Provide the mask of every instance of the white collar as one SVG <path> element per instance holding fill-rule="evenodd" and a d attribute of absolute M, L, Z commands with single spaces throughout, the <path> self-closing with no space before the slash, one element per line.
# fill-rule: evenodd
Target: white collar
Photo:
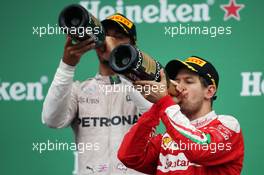
<path fill-rule="evenodd" d="M 204 116 L 197 119 L 191 121 L 191 124 L 197 128 L 200 128 L 208 124 L 212 121 L 217 118 L 217 116 L 215 112 L 216 111 L 212 111 L 208 113 Z"/>
<path fill-rule="evenodd" d="M 109 76 L 102 75 L 99 73 L 98 72 L 95 76 L 95 80 L 99 81 L 103 84 L 110 85 L 114 83 L 112 82 L 111 81 L 111 77 L 115 77 L 119 80 L 116 81 L 120 81 L 120 82 L 116 82 L 116 84 L 119 84 L 121 82 L 120 76 L 117 74 L 116 74 Z"/>

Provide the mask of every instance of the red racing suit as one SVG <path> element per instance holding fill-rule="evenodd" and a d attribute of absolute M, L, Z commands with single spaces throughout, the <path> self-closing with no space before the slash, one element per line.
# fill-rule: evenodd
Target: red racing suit
<path fill-rule="evenodd" d="M 188 175 L 238 175 L 241 173 L 244 154 L 244 143 L 239 123 L 234 117 L 226 115 L 216 115 L 213 110 L 206 115 L 193 121 L 189 121 L 189 119 L 181 113 L 179 105 L 175 105 L 174 101 L 170 96 L 166 96 L 153 105 L 149 111 L 145 112 L 139 120 L 129 131 L 124 138 L 118 152 L 118 157 L 126 166 L 147 174 L 164 175 L 177 175 L 181 174 Z M 159 123 L 161 119 L 166 128 L 166 134 L 153 135 L 154 129 Z"/>

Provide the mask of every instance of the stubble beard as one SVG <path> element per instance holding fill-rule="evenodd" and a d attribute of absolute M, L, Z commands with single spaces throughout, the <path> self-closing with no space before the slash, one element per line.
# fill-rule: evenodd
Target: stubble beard
<path fill-rule="evenodd" d="M 187 118 L 192 119 L 190 118 L 194 117 L 194 115 L 198 113 L 202 106 L 202 101 L 194 102 L 187 101 L 183 101 L 179 104 L 181 108 L 181 112 L 185 115 L 186 115 Z"/>
<path fill-rule="evenodd" d="M 109 60 L 105 60 L 103 59 L 99 61 L 101 62 L 100 63 L 105 65 L 109 67 Z"/>

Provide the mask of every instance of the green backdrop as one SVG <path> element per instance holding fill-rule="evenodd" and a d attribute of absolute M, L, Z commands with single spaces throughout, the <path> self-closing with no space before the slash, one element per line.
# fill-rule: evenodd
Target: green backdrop
<path fill-rule="evenodd" d="M 244 134 L 245 146 L 245 157 L 242 175 L 261 175 L 264 164 L 263 158 L 264 154 L 264 142 L 262 138 L 263 130 L 262 122 L 264 122 L 263 112 L 264 88 L 264 62 L 261 56 L 264 48 L 263 26 L 264 28 L 262 8 L 264 1 L 254 1 L 236 0 L 237 6 L 243 5 L 242 9 L 233 12 L 240 16 L 229 15 L 225 21 L 224 17 L 226 12 L 222 9 L 220 5 L 228 5 L 230 0 L 192 0 L 166 0 L 142 1 L 138 0 L 128 1 L 98 1 L 85 1 L 81 3 L 90 9 L 93 3 L 93 13 L 98 7 L 96 16 L 103 16 L 115 10 L 117 5 L 119 11 L 123 9 L 125 14 L 132 17 L 137 22 L 138 42 L 138 47 L 153 56 L 165 65 L 168 60 L 175 58 L 183 59 L 192 55 L 197 55 L 211 60 L 216 66 L 220 74 L 220 83 L 217 100 L 214 105 L 215 109 L 218 113 L 234 115 L 240 122 Z M 57 1 L 48 0 L 44 1 L 26 0 L 28 1 L 2 1 L 0 8 L 1 26 L 0 31 L 1 35 L 0 60 L 0 120 L 1 126 L 0 130 L 1 136 L 0 152 L 1 158 L 1 174 L 10 175 L 24 175 L 47 174 L 51 175 L 72 174 L 74 166 L 74 157 L 72 151 L 47 151 L 40 153 L 32 148 L 34 143 L 51 141 L 56 142 L 73 142 L 73 137 L 70 128 L 57 130 L 48 128 L 41 123 L 41 117 L 42 103 L 62 55 L 65 39 L 65 35 L 45 35 L 41 37 L 33 31 L 38 27 L 52 25 L 56 25 L 59 12 L 68 4 L 80 2 L 71 0 Z M 98 63 L 95 53 L 91 52 L 83 56 L 76 72 L 75 79 L 84 80 L 88 77 L 94 76 L 98 67 Z M 175 34 L 180 29 L 180 25 L 188 28 L 195 27 L 200 29 L 202 33 Z M 169 30 L 174 32 L 174 36 L 169 35 Z M 215 29 L 219 31 L 213 38 Z M 167 11 L 170 6 L 171 12 Z M 158 129 L 162 131 L 162 126 Z"/>

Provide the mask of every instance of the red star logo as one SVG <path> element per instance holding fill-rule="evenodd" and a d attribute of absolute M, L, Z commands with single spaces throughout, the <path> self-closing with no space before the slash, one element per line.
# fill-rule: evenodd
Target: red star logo
<path fill-rule="evenodd" d="M 226 21 L 227 20 L 231 18 L 232 17 L 237 20 L 239 21 L 240 19 L 239 11 L 243 9 L 244 8 L 244 4 L 237 4 L 235 0 L 230 0 L 229 3 L 230 4 L 222 5 L 221 6 L 221 10 L 222 8 L 225 12 L 224 20 Z"/>

